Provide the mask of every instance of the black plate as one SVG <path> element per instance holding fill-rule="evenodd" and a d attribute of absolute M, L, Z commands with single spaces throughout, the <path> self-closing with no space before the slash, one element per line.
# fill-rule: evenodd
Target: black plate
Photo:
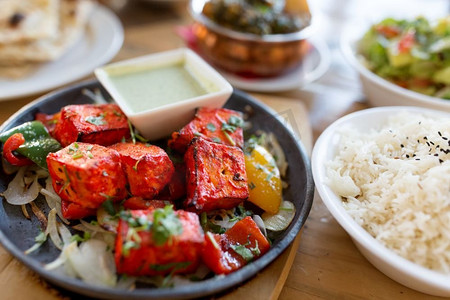
<path fill-rule="evenodd" d="M 254 112 L 250 117 L 253 126 L 252 131 L 259 129 L 275 134 L 284 150 L 289 164 L 288 175 L 289 188 L 285 190 L 283 195 L 285 200 L 292 201 L 296 207 L 296 212 L 294 220 L 286 230 L 274 240 L 272 248 L 264 255 L 254 262 L 235 272 L 224 277 L 208 279 L 191 285 L 172 288 L 138 288 L 132 291 L 97 287 L 85 283 L 80 280 L 64 276 L 44 269 L 43 264 L 52 261 L 58 256 L 59 252 L 50 242 L 45 243 L 37 252 L 25 256 L 23 252 L 34 244 L 34 239 L 39 230 L 39 222 L 34 218 L 30 221 L 25 219 L 19 206 L 13 206 L 4 201 L 0 202 L 0 241 L 7 250 L 15 257 L 48 281 L 71 291 L 93 297 L 113 299 L 153 299 L 176 298 L 191 298 L 215 294 L 245 282 L 262 270 L 285 250 L 294 239 L 305 222 L 310 211 L 313 199 L 314 188 L 309 159 L 300 141 L 274 115 L 273 111 L 253 99 L 249 95 L 236 90 L 226 104 L 227 108 L 244 111 L 245 106 L 250 105 Z M 92 89 L 100 88 L 104 96 L 110 97 L 97 81 L 89 81 L 45 95 L 21 109 L 0 127 L 0 132 L 7 130 L 22 123 L 33 119 L 36 112 L 53 113 L 59 111 L 61 107 L 72 104 L 92 103 L 92 100 L 82 94 L 81 90 L 85 88 Z M 12 177 L 0 172 L 0 192 L 4 191 Z M 45 213 L 49 211 L 41 198 L 35 201 Z"/>

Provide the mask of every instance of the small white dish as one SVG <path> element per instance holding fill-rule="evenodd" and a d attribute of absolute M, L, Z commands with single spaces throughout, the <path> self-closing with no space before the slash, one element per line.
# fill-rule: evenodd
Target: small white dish
<path fill-rule="evenodd" d="M 297 68 L 290 72 L 279 76 L 266 78 L 247 78 L 220 70 L 219 71 L 234 87 L 248 91 L 259 92 L 280 92 L 298 89 L 318 79 L 326 73 L 330 65 L 330 52 L 327 45 L 323 40 L 317 38 L 313 38 L 307 41 L 312 45 L 309 53 L 307 53 L 301 64 Z"/>
<path fill-rule="evenodd" d="M 152 54 L 108 65 L 95 70 L 95 75 L 134 125 L 145 138 L 152 140 L 162 138 L 181 128 L 193 118 L 196 108 L 204 106 L 216 108 L 222 107 L 231 95 L 233 88 L 227 81 L 200 57 L 192 51 L 186 48 Z M 183 81 L 178 84 L 176 78 L 180 74 L 188 75 L 189 81 Z M 191 93 L 191 88 L 194 84 L 196 91 Z M 201 89 L 196 89 L 197 85 Z"/>
<path fill-rule="evenodd" d="M 359 74 L 363 89 L 370 105 L 375 106 L 417 106 L 442 110 L 450 112 L 450 100 L 447 100 L 422 94 L 399 86 L 388 81 L 377 75 L 365 67 L 362 61 L 363 58 L 357 52 L 357 45 L 359 41 L 370 26 L 361 26 L 357 27 L 352 27 L 343 34 L 340 42 L 343 55 L 350 64 Z"/>
<path fill-rule="evenodd" d="M 59 59 L 53 62 L 42 64 L 37 71 L 29 76 L 19 80 L 8 80 L 0 78 L 0 101 L 41 93 L 74 81 L 83 77 L 92 72 L 95 68 L 108 62 L 115 56 L 122 46 L 124 38 L 123 28 L 121 23 L 117 16 L 108 9 L 98 4 L 88 22 L 86 32 L 82 36 L 80 40 Z"/>
<path fill-rule="evenodd" d="M 367 109 L 346 115 L 333 123 L 322 133 L 315 144 L 312 155 L 312 169 L 315 185 L 323 202 L 336 220 L 350 236 L 357 247 L 366 258 L 379 270 L 392 279 L 412 289 L 431 295 L 450 297 L 450 276 L 430 270 L 412 262 L 398 255 L 384 246 L 374 238 L 365 230 L 350 216 L 342 205 L 342 199 L 334 193 L 326 183 L 326 163 L 335 157 L 337 147 L 340 142 L 340 131 L 344 128 L 357 128 L 361 131 L 367 131 L 381 127 L 391 115 L 395 115 L 402 111 L 425 114 L 433 116 L 450 117 L 450 113 L 423 108 L 407 106 L 390 106 Z"/>

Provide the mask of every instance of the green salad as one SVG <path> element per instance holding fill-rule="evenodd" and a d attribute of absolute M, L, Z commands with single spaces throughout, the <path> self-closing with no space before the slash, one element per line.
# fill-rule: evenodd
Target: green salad
<path fill-rule="evenodd" d="M 372 26 L 358 44 L 359 51 L 365 58 L 366 67 L 380 76 L 402 87 L 424 94 L 450 100 L 450 15 L 432 24 L 424 17 L 419 17 L 413 20 L 399 20 L 388 18 Z"/>

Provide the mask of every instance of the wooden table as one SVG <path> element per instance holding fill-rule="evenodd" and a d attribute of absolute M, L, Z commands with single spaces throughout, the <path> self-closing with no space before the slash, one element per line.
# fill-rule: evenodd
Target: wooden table
<path fill-rule="evenodd" d="M 229 299 L 244 298 L 248 299 L 327 299 L 415 299 L 432 298 L 403 286 L 391 280 L 376 269 L 361 255 L 345 232 L 331 216 L 316 193 L 312 209 L 301 236 L 288 252 L 267 270 L 240 289 L 222 297 Z M 298 90 L 261 97 L 277 111 L 289 106 L 297 112 L 296 123 L 307 147 L 311 148 L 311 141 L 316 139 L 327 126 L 338 118 L 353 111 L 367 108 L 356 76 L 343 60 L 336 46 L 336 39 L 326 39 L 331 47 L 332 63 L 329 71 L 321 79 Z M 125 43 L 119 54 L 115 57 L 114 61 L 184 46 L 183 42 L 175 33 L 175 27 L 190 24 L 191 20 L 186 12 L 185 3 L 155 6 L 134 1 L 118 12 L 125 28 Z M 4 299 L 25 299 L 27 286 L 40 285 L 43 282 L 22 282 L 13 280 L 12 276 L 29 276 L 30 272 L 0 247 L 0 288 Z M 0 123 L 24 105 L 37 97 L 35 96 L 0 103 Z M 56 295 L 53 290 L 43 289 L 28 297 L 35 299 L 59 299 L 61 295 Z M 322 32 L 330 31 L 334 24 L 322 25 Z M 277 274 L 276 282 L 270 283 L 271 277 L 265 274 L 271 273 Z M 332 15 L 330 19 L 345 18 L 345 15 Z M 331 4 L 336 2 L 323 0 L 322 3 Z M 312 128 L 312 139 L 307 131 Z M 342 1 L 348 3 L 354 1 Z"/>

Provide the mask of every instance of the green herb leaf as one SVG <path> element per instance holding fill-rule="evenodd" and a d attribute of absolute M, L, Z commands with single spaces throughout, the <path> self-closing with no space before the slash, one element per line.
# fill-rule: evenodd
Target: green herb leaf
<path fill-rule="evenodd" d="M 206 126 L 206 127 L 209 131 L 214 132 L 216 131 L 216 126 L 212 123 L 208 123 Z"/>
<path fill-rule="evenodd" d="M 248 262 L 254 259 L 254 256 L 251 250 L 245 247 L 245 245 L 235 244 L 231 244 L 230 247 L 245 260 Z"/>
<path fill-rule="evenodd" d="M 172 205 L 168 205 L 163 209 L 159 208 L 154 211 L 153 216 L 153 224 L 151 228 L 153 236 L 154 241 L 156 245 L 161 245 L 167 242 L 172 236 L 181 234 L 183 230 L 182 224 L 178 216 L 174 212 Z"/>
<path fill-rule="evenodd" d="M 110 199 L 111 197 L 107 195 L 101 195 L 107 198 L 107 200 L 102 203 L 102 206 L 109 215 L 114 216 L 117 214 L 117 213 L 112 200 Z"/>
<path fill-rule="evenodd" d="M 227 123 L 222 123 L 222 127 L 221 130 L 225 132 L 226 131 L 230 132 L 231 133 L 235 132 L 237 128 L 242 128 L 244 123 L 243 119 L 237 116 L 231 116 L 228 121 Z"/>
<path fill-rule="evenodd" d="M 124 256 L 128 256 L 130 252 L 131 249 L 138 249 L 140 248 L 140 244 L 135 241 L 129 240 L 124 243 L 122 247 L 122 255 Z"/>
<path fill-rule="evenodd" d="M 38 243 L 42 244 L 43 243 L 47 240 L 47 235 L 41 230 L 37 236 L 35 238 L 35 242 Z"/>
<path fill-rule="evenodd" d="M 78 234 L 76 234 L 71 237 L 71 241 L 84 242 L 90 239 L 91 238 L 91 234 L 88 232 L 84 232 L 83 237 L 82 237 Z"/>

